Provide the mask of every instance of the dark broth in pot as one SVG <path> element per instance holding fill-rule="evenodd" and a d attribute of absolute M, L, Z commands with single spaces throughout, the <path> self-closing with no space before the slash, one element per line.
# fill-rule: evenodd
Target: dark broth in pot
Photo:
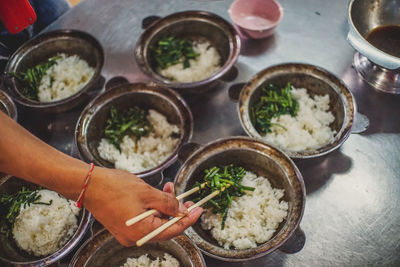
<path fill-rule="evenodd" d="M 389 25 L 385 26 L 381 26 L 374 29 L 367 34 L 366 40 L 374 46 L 380 50 L 386 53 L 396 57 L 400 57 L 400 26 L 394 25 Z"/>

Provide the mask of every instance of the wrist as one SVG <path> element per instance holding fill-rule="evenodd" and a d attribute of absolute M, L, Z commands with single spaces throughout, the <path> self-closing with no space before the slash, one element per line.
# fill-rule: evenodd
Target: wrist
<path fill-rule="evenodd" d="M 85 178 L 90 168 L 90 165 L 77 159 L 59 153 L 48 157 L 47 160 L 43 161 L 27 174 L 20 177 L 40 185 L 44 187 L 57 192 L 67 198 L 74 201 L 78 198 Z"/>
<path fill-rule="evenodd" d="M 55 179 L 52 179 L 54 184 L 46 186 L 55 191 L 63 195 L 67 198 L 76 201 L 82 191 L 82 187 L 85 183 L 85 179 L 91 167 L 90 165 L 86 163 L 73 158 L 72 161 L 76 161 L 63 164 L 59 168 L 54 168 L 55 173 L 52 177 Z"/>
<path fill-rule="evenodd" d="M 95 203 L 100 203 L 98 202 L 102 200 L 102 193 L 105 189 L 106 191 L 106 186 L 103 181 L 105 176 L 106 178 L 107 176 L 107 172 L 110 171 L 106 168 L 95 166 L 92 172 L 90 180 L 88 184 L 87 185 L 85 194 L 83 198 L 82 205 L 89 210 L 92 208 L 90 207 L 97 204 Z"/>

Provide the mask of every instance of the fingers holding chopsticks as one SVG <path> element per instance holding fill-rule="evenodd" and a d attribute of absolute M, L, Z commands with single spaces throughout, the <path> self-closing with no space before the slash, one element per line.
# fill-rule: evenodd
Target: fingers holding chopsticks
<path fill-rule="evenodd" d="M 172 182 L 168 182 L 164 185 L 163 190 L 163 192 L 170 194 L 172 197 L 176 198 L 175 194 L 174 185 Z M 164 214 L 163 214 L 157 210 L 153 209 L 148 211 L 155 211 L 151 214 L 154 214 L 154 216 L 161 217 L 166 215 Z M 129 224 L 126 226 L 130 226 Z M 150 216 L 150 213 L 149 214 L 148 216 Z M 143 219 L 145 218 L 144 216 Z"/>
<path fill-rule="evenodd" d="M 197 208 L 188 213 L 187 209 L 194 203 L 190 201 L 183 204 L 177 200 L 174 191 L 174 187 L 173 183 L 166 183 L 163 188 L 163 192 L 161 195 L 159 190 L 155 189 L 154 194 L 147 194 L 146 199 L 152 200 L 145 204 L 146 209 L 153 209 L 157 210 L 156 212 L 143 218 L 131 227 L 137 231 L 141 232 L 145 235 L 151 232 L 159 227 L 169 221 L 169 216 L 186 216 L 177 223 L 170 227 L 165 231 L 153 239 L 152 242 L 168 239 L 181 234 L 184 230 L 195 223 L 199 218 L 203 212 L 203 208 Z"/>
<path fill-rule="evenodd" d="M 160 192 L 160 191 L 154 188 L 149 192 L 147 192 L 147 195 L 142 198 L 148 201 L 145 202 L 145 209 L 155 209 L 165 215 L 174 216 L 181 216 L 187 214 L 187 208 L 176 199 L 173 190 L 173 183 L 167 183 L 164 187 L 164 192 Z"/>
<path fill-rule="evenodd" d="M 172 216 L 176 217 L 179 213 L 179 203 L 176 199 L 173 191 L 172 184 L 166 185 L 164 192 L 148 185 L 143 180 L 128 172 L 112 169 L 97 167 L 93 173 L 90 186 L 86 192 L 84 205 L 101 224 L 110 231 L 117 240 L 124 246 L 131 246 L 135 245 L 137 241 L 152 231 L 158 226 L 167 221 L 167 217 Z M 184 230 L 195 222 L 200 216 L 201 212 L 193 210 L 189 217 L 180 226 L 170 230 L 165 235 L 172 236 L 181 234 Z M 150 221 L 140 220 L 131 226 L 126 226 L 126 221 L 134 217 L 152 210 L 153 208 L 160 212 L 158 215 L 153 212 L 149 216 Z M 153 221 L 155 217 L 153 225 L 149 224 Z"/>
<path fill-rule="evenodd" d="M 179 221 L 155 237 L 151 242 L 162 240 L 169 239 L 176 236 L 181 234 L 184 230 L 192 225 L 198 220 L 204 210 L 200 207 L 197 207 L 190 212 L 184 217 Z M 150 216 L 138 223 L 138 225 L 145 224 L 148 233 L 156 229 L 170 220 L 167 218 L 162 218 L 155 216 Z M 188 208 L 194 203 L 190 201 L 184 203 L 185 207 Z"/>

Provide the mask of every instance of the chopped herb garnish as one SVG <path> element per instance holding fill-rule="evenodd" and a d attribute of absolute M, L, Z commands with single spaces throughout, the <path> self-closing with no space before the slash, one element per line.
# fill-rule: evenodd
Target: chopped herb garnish
<path fill-rule="evenodd" d="M 136 106 L 130 108 L 122 112 L 118 112 L 118 111 L 113 105 L 110 109 L 110 116 L 106 122 L 106 126 L 104 132 L 105 138 L 109 140 L 114 146 L 120 150 L 120 144 L 124 136 L 128 135 L 134 137 L 137 141 L 143 136 L 147 136 L 152 130 L 152 126 L 147 119 L 148 112 Z"/>
<path fill-rule="evenodd" d="M 183 68 L 187 68 L 190 67 L 190 59 L 196 59 L 199 54 L 194 52 L 192 40 L 185 39 L 181 39 L 170 36 L 168 37 L 164 37 L 159 40 L 155 46 L 151 46 L 150 48 L 152 56 L 156 63 L 159 68 L 164 69 L 170 66 L 175 64 L 182 63 Z"/>
<path fill-rule="evenodd" d="M 217 214 L 222 214 L 222 218 L 221 229 L 224 229 L 227 216 L 232 200 L 232 197 L 237 196 L 239 197 L 244 195 L 246 191 L 254 191 L 256 188 L 245 186 L 240 184 L 246 172 L 244 168 L 232 164 L 225 166 L 215 166 L 204 171 L 205 174 L 201 182 L 196 182 L 195 187 L 201 187 L 200 185 L 206 181 L 206 186 L 198 191 L 198 197 L 193 201 L 198 201 L 213 192 L 225 188 L 225 190 L 211 200 L 206 203 L 205 208 L 212 208 L 212 211 Z"/>
<path fill-rule="evenodd" d="M 13 225 L 16 219 L 20 212 L 21 207 L 25 208 L 32 204 L 49 205 L 53 204 L 51 199 L 50 202 L 39 202 L 41 195 L 36 191 L 32 191 L 23 187 L 20 191 L 13 195 L 3 194 L 0 199 L 0 204 L 2 212 L 2 216 L 6 215 L 5 216 L 6 220 L 6 224 L 1 227 L 0 232 L 8 236 L 9 236 Z"/>
<path fill-rule="evenodd" d="M 277 123 L 271 122 L 272 118 L 277 117 L 284 114 L 289 114 L 294 117 L 296 116 L 299 108 L 298 100 L 294 99 L 291 93 L 291 84 L 289 83 L 283 88 L 281 88 L 276 85 L 270 84 L 262 88 L 262 92 L 260 96 L 258 101 L 250 108 L 250 115 L 251 121 L 254 126 L 259 133 L 264 134 L 271 132 L 271 126 L 277 126 L 286 129 L 285 127 Z"/>
<path fill-rule="evenodd" d="M 21 93 L 27 98 L 33 100 L 38 100 L 38 89 L 40 85 L 42 79 L 45 74 L 50 67 L 57 63 L 57 60 L 61 58 L 61 56 L 55 56 L 50 58 L 46 61 L 26 70 L 26 72 L 22 72 L 18 73 L 10 72 L 9 75 L 16 78 L 21 84 Z"/>

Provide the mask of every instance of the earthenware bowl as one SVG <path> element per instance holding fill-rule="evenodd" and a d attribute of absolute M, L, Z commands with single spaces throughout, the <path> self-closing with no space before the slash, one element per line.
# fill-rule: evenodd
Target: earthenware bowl
<path fill-rule="evenodd" d="M 186 11 L 172 14 L 163 18 L 160 18 L 151 24 L 143 33 L 138 41 L 135 51 L 136 60 L 139 66 L 145 74 L 158 84 L 173 88 L 179 92 L 184 94 L 193 93 L 191 94 L 201 93 L 215 87 L 219 80 L 223 79 L 233 67 L 239 55 L 241 44 L 240 38 L 231 24 L 222 18 L 212 13 L 203 11 Z M 164 77 L 157 73 L 155 65 L 150 54 L 150 47 L 156 44 L 161 37 L 169 36 L 184 37 L 192 39 L 205 38 L 217 49 L 221 57 L 221 68 L 207 78 L 196 82 L 182 83 L 172 81 Z"/>
<path fill-rule="evenodd" d="M 177 159 L 177 154 L 180 146 L 191 140 L 193 129 L 193 118 L 190 110 L 183 98 L 173 90 L 154 84 L 135 83 L 131 84 L 122 84 L 105 91 L 90 102 L 83 111 L 78 120 L 75 135 L 75 139 L 81 158 L 88 162 L 93 162 L 97 165 L 113 168 L 114 164 L 103 159 L 99 155 L 97 148 L 102 136 L 106 121 L 109 115 L 111 106 L 115 106 L 119 111 L 133 106 L 138 106 L 146 110 L 151 109 L 156 110 L 167 117 L 168 121 L 178 126 L 180 130 L 179 141 L 177 146 L 168 158 L 161 164 L 148 170 L 136 173 L 135 174 L 149 183 L 154 185 L 162 180 L 160 173 Z"/>
<path fill-rule="evenodd" d="M 148 243 L 140 247 L 125 247 L 119 244 L 115 238 L 106 230 L 104 229 L 85 242 L 81 248 L 77 252 L 74 256 L 69 266 L 72 267 L 82 267 L 86 266 L 90 267 L 111 266 L 122 266 L 130 256 L 132 258 L 137 258 L 145 254 L 152 258 L 162 257 L 164 253 L 168 253 L 179 261 L 181 267 L 202 267 L 206 265 L 200 252 L 194 244 L 186 237 L 182 235 L 166 241 L 152 243 Z"/>
<path fill-rule="evenodd" d="M 291 159 L 279 150 L 262 142 L 246 137 L 233 137 L 214 141 L 203 146 L 185 145 L 179 155 L 182 160 L 186 159 L 177 174 L 174 181 L 176 193 L 178 195 L 190 189 L 194 186 L 196 181 L 200 182 L 204 174 L 205 169 L 218 165 L 223 165 L 234 164 L 241 166 L 257 175 L 268 178 L 273 188 L 285 189 L 283 198 L 288 204 L 288 215 L 279 226 L 271 239 L 255 248 L 245 249 L 226 249 L 219 245 L 210 232 L 202 229 L 199 222 L 185 231 L 185 234 L 208 256 L 225 261 L 243 261 L 258 258 L 270 253 L 278 248 L 285 243 L 297 228 L 301 220 L 303 214 L 305 202 L 305 189 L 303 179 L 301 174 Z"/>
<path fill-rule="evenodd" d="M 18 248 L 12 237 L 7 238 L 4 234 L 0 234 L 0 265 L 3 266 L 47 266 L 58 262 L 72 251 L 80 242 L 84 236 L 90 224 L 91 219 L 91 215 L 86 209 L 82 209 L 78 218 L 78 227 L 75 233 L 63 247 L 57 251 L 47 256 L 39 257 L 30 254 Z M 38 189 L 37 185 L 25 181 L 14 177 L 0 179 L 0 195 L 7 193 L 8 194 L 12 194 L 18 192 L 23 187 L 33 190 Z M 0 220 L 2 226 L 3 225 L 5 218 L 1 216 Z"/>
<path fill-rule="evenodd" d="M 321 68 L 312 65 L 304 64 L 289 63 L 269 67 L 261 71 L 255 75 L 241 88 L 240 94 L 231 90 L 230 93 L 231 97 L 238 101 L 238 114 L 243 128 L 249 136 L 257 139 L 262 140 L 262 137 L 252 124 L 250 116 L 250 108 L 259 98 L 262 86 L 272 83 L 284 87 L 290 82 L 293 87 L 307 89 L 308 94 L 312 96 L 328 94 L 330 99 L 329 110 L 335 118 L 334 122 L 330 126 L 336 133 L 333 138 L 326 144 L 316 149 L 297 151 L 293 151 L 282 149 L 289 156 L 296 159 L 313 158 L 324 155 L 340 147 L 349 136 L 351 132 L 356 112 L 356 105 L 352 93 L 341 80 L 329 72 Z"/>
<path fill-rule="evenodd" d="M 47 112 L 62 112 L 73 108 L 82 103 L 89 98 L 89 91 L 98 88 L 101 81 L 101 72 L 104 61 L 104 53 L 101 45 L 94 37 L 87 33 L 75 30 L 58 30 L 41 34 L 33 38 L 21 46 L 10 58 L 5 69 L 6 79 L 5 84 L 9 94 L 16 102 L 24 106 Z M 88 63 L 95 71 L 94 75 L 84 87 L 79 91 L 71 96 L 61 100 L 50 102 L 40 102 L 26 98 L 21 92 L 21 84 L 13 77 L 6 74 L 23 72 L 27 69 L 47 60 L 49 58 L 59 53 L 64 53 L 68 55 L 77 55 Z"/>

